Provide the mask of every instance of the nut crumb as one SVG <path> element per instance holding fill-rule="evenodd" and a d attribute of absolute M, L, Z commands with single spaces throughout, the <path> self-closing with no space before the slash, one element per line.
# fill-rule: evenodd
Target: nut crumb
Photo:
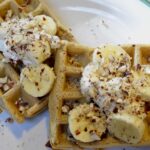
<path fill-rule="evenodd" d="M 62 112 L 64 113 L 68 113 L 70 109 L 69 106 L 65 105 L 63 106 L 62 107 Z"/>
<path fill-rule="evenodd" d="M 142 65 L 138 64 L 137 63 L 136 70 L 141 70 L 141 66 Z"/>
<path fill-rule="evenodd" d="M 107 29 L 109 27 L 103 19 L 102 21 L 102 25 L 106 27 Z"/>
<path fill-rule="evenodd" d="M 76 135 L 79 135 L 80 133 L 79 129 L 78 131 L 77 129 L 75 132 Z"/>
<path fill-rule="evenodd" d="M 8 123 L 12 124 L 14 121 L 12 118 L 8 118 L 4 121 L 7 123 Z"/>
<path fill-rule="evenodd" d="M 50 141 L 46 141 L 48 142 L 45 144 L 45 147 L 52 148 Z"/>

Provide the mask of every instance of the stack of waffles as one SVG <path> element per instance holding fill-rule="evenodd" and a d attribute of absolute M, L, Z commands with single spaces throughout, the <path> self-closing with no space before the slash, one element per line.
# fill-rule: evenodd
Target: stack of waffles
<path fill-rule="evenodd" d="M 12 79 L 15 83 L 15 85 L 4 93 L 1 93 L 1 106 L 2 108 L 6 108 L 8 111 L 17 122 L 21 123 L 25 121 L 25 118 L 30 118 L 36 115 L 46 108 L 47 108 L 48 102 L 48 96 L 46 96 L 42 98 L 36 98 L 28 94 L 22 89 L 20 84 L 19 81 L 19 76 L 20 74 L 18 70 L 17 70 L 14 65 L 13 67 L 7 63 L 1 61 L 1 65 L 0 76 L 2 77 L 7 76 Z M 9 18 L 7 17 L 16 16 L 20 18 L 24 18 L 30 15 L 34 16 L 41 15 L 46 15 L 52 17 L 53 19 L 56 23 L 57 27 L 57 31 L 56 35 L 62 40 L 73 41 L 75 41 L 74 38 L 68 29 L 62 24 L 59 21 L 55 16 L 47 7 L 42 1 L 34 0 L 30 1 L 24 0 L 3 0 L 1 1 L 0 2 L 0 21 L 3 22 L 5 21 Z M 19 109 L 17 103 L 20 98 L 21 96 L 24 102 L 23 105 L 29 104 L 28 105 L 28 107 L 23 114 Z M 1 59 L 2 61 L 3 57 L 1 54 Z M 10 14 L 7 12 L 11 12 Z M 53 61 L 52 64 L 54 64 Z M 47 62 L 50 63 L 52 62 Z"/>
<path fill-rule="evenodd" d="M 68 131 L 68 114 L 63 112 L 63 106 L 70 103 L 79 104 L 86 102 L 86 100 L 81 93 L 80 88 L 80 79 L 82 75 L 82 70 L 90 61 L 91 56 L 93 49 L 71 42 L 64 42 L 61 48 L 57 50 L 55 63 L 55 67 L 54 67 L 57 78 L 52 91 L 50 95 L 49 106 L 49 111 L 51 115 L 50 128 L 50 140 L 53 147 L 57 149 L 78 148 L 101 148 L 117 146 L 126 146 L 130 145 L 114 138 L 108 134 L 105 138 L 100 141 L 87 143 L 84 143 L 74 139 L 70 138 L 70 135 Z M 129 54 L 132 59 L 132 67 L 133 69 L 140 65 L 141 67 L 145 68 L 145 71 L 150 67 L 148 59 L 147 59 L 150 54 L 150 45 L 121 45 L 122 48 Z M 142 139 L 139 143 L 133 146 L 140 146 L 149 145 L 150 138 L 149 127 L 147 126 L 148 129 L 146 130 Z"/>

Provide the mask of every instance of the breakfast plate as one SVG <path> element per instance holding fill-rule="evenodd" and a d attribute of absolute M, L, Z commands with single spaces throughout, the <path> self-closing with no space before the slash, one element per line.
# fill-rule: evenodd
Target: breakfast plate
<path fill-rule="evenodd" d="M 44 2 L 48 5 L 50 10 L 54 12 L 59 18 L 59 20 L 69 27 L 78 42 L 86 45 L 95 47 L 101 44 L 112 43 L 118 44 L 135 43 L 149 43 L 150 36 L 150 32 L 149 28 L 150 24 L 150 18 L 149 20 L 150 11 L 149 7 L 140 1 L 135 0 L 131 1 L 128 0 L 123 2 L 116 0 L 111 1 L 109 0 L 102 1 L 98 0 L 82 0 L 84 1 L 76 0 L 64 0 L 45 0 Z M 15 122 L 10 121 L 9 116 L 5 111 L 0 116 L 0 148 L 4 150 L 10 149 L 14 150 L 19 149 L 19 150 L 28 149 L 36 149 L 43 150 L 48 148 L 45 145 L 49 139 L 49 113 L 46 111 L 33 118 L 28 120 L 23 124 L 19 124 Z M 143 149 L 150 149 L 148 148 L 140 148 Z"/>

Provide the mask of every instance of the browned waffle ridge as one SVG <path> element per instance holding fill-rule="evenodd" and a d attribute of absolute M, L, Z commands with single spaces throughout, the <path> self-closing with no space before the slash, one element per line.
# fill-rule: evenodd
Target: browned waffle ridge
<path fill-rule="evenodd" d="M 56 81 L 53 89 L 50 95 L 49 101 L 50 123 L 50 140 L 53 147 L 54 148 L 58 149 L 75 148 L 77 147 L 82 148 L 101 148 L 117 146 L 129 146 L 129 144 L 127 144 L 116 139 L 108 135 L 108 136 L 101 141 L 89 143 L 84 143 L 77 141 L 72 141 L 68 139 L 67 132 L 68 120 L 68 116 L 63 114 L 61 110 L 63 105 L 65 101 L 74 101 L 78 100 L 81 104 L 85 100 L 81 93 L 80 92 L 80 88 L 77 86 L 73 86 L 74 82 L 68 84 L 67 82 L 69 77 L 74 78 L 78 78 L 80 79 L 83 67 L 90 61 L 90 56 L 92 52 L 93 49 L 91 48 L 74 43 L 70 42 L 66 43 L 67 42 L 63 43 L 61 48 L 57 51 L 56 56 L 55 66 L 54 69 L 57 76 L 57 80 Z M 150 57 L 150 45 L 121 45 L 124 49 L 132 58 L 132 66 L 133 68 L 137 66 L 139 64 L 142 66 L 146 67 L 150 67 L 150 62 L 147 61 L 147 58 Z M 150 143 L 150 136 L 149 129 L 148 127 L 141 142 L 133 146 L 138 146 L 149 145 Z"/>

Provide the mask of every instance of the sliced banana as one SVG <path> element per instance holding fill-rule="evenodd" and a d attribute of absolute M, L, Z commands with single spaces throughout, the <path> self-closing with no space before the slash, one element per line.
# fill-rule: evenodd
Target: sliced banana
<path fill-rule="evenodd" d="M 55 35 L 57 31 L 57 26 L 53 19 L 51 17 L 44 15 L 37 15 L 39 16 L 35 16 L 26 26 L 26 28 L 30 29 L 28 28 L 34 28 L 35 31 L 37 26 L 38 29 L 40 26 L 43 31 L 44 29 L 44 32 L 51 35 Z"/>
<path fill-rule="evenodd" d="M 134 101 L 130 101 L 125 105 L 124 110 L 121 110 L 121 112 L 124 112 L 129 114 L 134 115 L 142 119 L 145 119 L 146 118 L 145 103 L 144 101 L 140 100 L 139 101 L 133 100 Z M 134 98 L 135 100 L 135 97 Z"/>
<path fill-rule="evenodd" d="M 55 78 L 55 76 L 52 68 L 45 64 L 40 64 L 39 66 L 33 67 L 27 67 L 23 69 L 22 70 L 20 78 L 20 81 L 23 87 L 26 92 L 34 97 L 41 97 L 46 95 L 51 89 L 53 85 Z"/>
<path fill-rule="evenodd" d="M 90 142 L 100 140 L 102 135 L 105 131 L 106 130 L 106 126 L 105 121 L 106 123 L 105 116 L 100 112 L 99 108 L 96 107 L 92 104 L 81 104 L 69 112 L 69 128 L 71 133 L 75 139 L 80 141 L 83 142 Z"/>
<path fill-rule="evenodd" d="M 136 116 L 127 114 L 128 113 L 123 113 L 125 114 L 114 114 L 109 117 L 108 122 L 108 129 L 111 134 L 115 137 L 123 141 L 129 143 L 134 144 L 139 143 L 142 138 L 144 133 L 145 127 L 144 121 Z"/>
<path fill-rule="evenodd" d="M 124 66 L 127 65 L 128 69 L 131 65 L 130 59 L 131 61 L 131 59 L 127 52 L 122 48 L 120 46 L 112 45 L 104 45 L 100 47 L 95 50 L 93 54 L 93 62 L 102 64 L 104 63 L 108 64 L 108 63 L 116 61 L 124 63 L 124 65 L 123 64 L 121 65 L 123 72 L 124 70 L 123 66 Z"/>
<path fill-rule="evenodd" d="M 23 63 L 26 65 L 31 65 L 29 64 L 35 65 L 40 64 L 46 60 L 46 59 L 50 57 L 51 53 L 51 49 L 48 41 L 47 41 L 43 38 L 45 37 L 41 38 L 41 40 L 37 40 L 33 41 L 33 43 L 28 45 L 27 47 L 28 51 L 26 51 L 22 58 Z"/>
<path fill-rule="evenodd" d="M 134 78 L 133 85 L 136 91 L 137 95 L 139 95 L 146 101 L 150 101 L 150 76 L 146 74 L 145 73 L 140 71 L 141 72 L 136 72 L 132 71 L 133 76 Z"/>

